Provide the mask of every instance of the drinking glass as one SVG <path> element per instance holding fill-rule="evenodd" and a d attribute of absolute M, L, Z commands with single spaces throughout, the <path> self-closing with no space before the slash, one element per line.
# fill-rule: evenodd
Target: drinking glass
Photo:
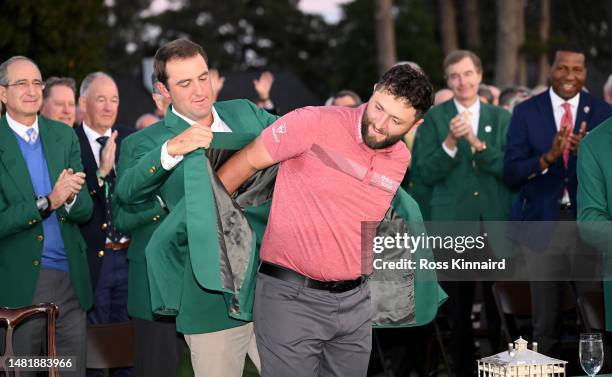
<path fill-rule="evenodd" d="M 580 363 L 583 369 L 588 376 L 591 377 L 595 376 L 600 370 L 602 366 L 604 356 L 602 338 L 600 333 L 584 333 L 580 334 L 579 353 L 579 357 Z"/>

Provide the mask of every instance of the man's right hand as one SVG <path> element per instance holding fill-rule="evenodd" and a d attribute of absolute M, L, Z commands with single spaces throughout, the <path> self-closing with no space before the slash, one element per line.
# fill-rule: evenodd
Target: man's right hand
<path fill-rule="evenodd" d="M 554 138 L 550 149 L 546 154 L 546 159 L 551 162 L 556 161 L 562 155 L 564 150 L 568 144 L 570 135 L 572 131 L 570 127 L 564 127 L 557 132 Z"/>
<path fill-rule="evenodd" d="M 168 141 L 166 148 L 168 154 L 174 157 L 187 154 L 199 148 L 208 149 L 212 141 L 213 135 L 211 128 L 195 123 L 180 134 Z"/>
<path fill-rule="evenodd" d="M 452 118 L 449 127 L 449 132 L 444 142 L 446 146 L 450 149 L 454 149 L 456 147 L 457 141 L 460 138 L 469 136 L 471 129 L 471 125 L 466 122 L 461 114 L 459 114 Z"/>
<path fill-rule="evenodd" d="M 49 195 L 49 199 L 51 203 L 51 209 L 54 210 L 58 208 L 67 202 L 67 200 L 80 192 L 81 188 L 85 182 L 85 173 L 81 172 L 73 173 L 72 169 L 64 169 L 57 180 L 53 189 Z"/>

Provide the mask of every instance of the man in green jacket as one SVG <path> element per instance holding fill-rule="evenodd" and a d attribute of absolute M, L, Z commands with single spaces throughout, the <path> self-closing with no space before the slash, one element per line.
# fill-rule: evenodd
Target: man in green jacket
<path fill-rule="evenodd" d="M 52 121 L 37 115 L 42 103 L 43 82 L 37 64 L 24 56 L 14 56 L 0 65 L 0 98 L 7 108 L 7 113 L 0 121 L 0 225 L 0 306 L 15 307 L 26 306 L 43 302 L 53 302 L 59 306 L 56 336 L 57 352 L 59 356 L 75 356 L 76 372 L 64 375 L 84 376 L 86 357 L 86 311 L 92 306 L 92 293 L 85 246 L 77 224 L 87 221 L 92 212 L 92 202 L 86 190 L 78 140 L 73 130 L 58 122 Z M 24 356 L 41 354 L 44 320 L 35 320 L 17 328 L 15 342 L 15 354 Z"/>
<path fill-rule="evenodd" d="M 277 118 L 247 101 L 240 100 L 215 103 L 212 107 L 212 89 L 208 72 L 207 57 L 200 46 L 183 38 L 166 44 L 157 51 L 153 67 L 158 81 L 158 88 L 163 96 L 170 99 L 172 104 L 163 120 L 129 137 L 124 141 L 122 149 L 130 152 L 121 154 L 120 164 L 122 170 L 115 192 L 120 201 L 129 205 L 140 204 L 158 195 L 171 212 L 185 194 L 183 178 L 190 173 L 182 160 L 211 145 L 214 133 L 258 133 Z M 177 329 L 184 334 L 191 351 L 193 367 L 197 375 L 216 376 L 241 376 L 245 357 L 248 351 L 253 361 L 258 364 L 252 324 L 229 317 L 224 296 L 220 293 L 206 291 L 203 299 L 196 304 L 189 302 L 182 302 L 183 316 L 177 318 Z M 198 163 L 204 163 L 204 157 L 202 153 Z"/>
<path fill-rule="evenodd" d="M 578 215 L 578 225 L 582 238 L 588 243 L 596 247 L 603 255 L 603 281 L 606 312 L 606 331 L 612 331 L 612 284 L 610 280 L 612 272 L 612 234 L 610 226 L 612 219 L 612 166 L 609 162 L 610 154 L 612 147 L 612 118 L 610 118 L 592 131 L 581 141 L 578 153 L 577 165 L 578 187 L 577 195 Z"/>
<path fill-rule="evenodd" d="M 482 78 L 482 67 L 479 57 L 470 51 L 458 50 L 448 55 L 444 62 L 444 71 L 448 86 L 453 92 L 454 98 L 434 107 L 428 112 L 415 140 L 414 173 L 424 184 L 432 187 L 430 214 L 432 222 L 451 221 L 466 221 L 476 225 L 475 229 L 464 230 L 479 232 L 478 222 L 485 221 L 482 225 L 490 236 L 500 230 L 488 228 L 486 221 L 504 221 L 510 217 L 511 193 L 502 180 L 503 159 L 510 114 L 503 109 L 483 103 L 479 100 L 478 91 Z M 449 295 L 449 305 L 451 326 L 454 333 L 451 348 L 457 363 L 457 376 L 472 376 L 474 345 L 470 317 L 473 300 L 474 282 L 448 282 L 442 285 Z M 496 312 L 490 289 L 485 289 L 485 302 L 487 314 Z M 499 345 L 499 335 L 491 339 L 495 350 Z M 499 255 L 506 250 L 493 249 Z M 493 328 L 499 328 L 499 324 L 492 324 Z M 501 237 L 490 237 L 491 241 Z M 496 318 L 495 314 L 486 318 Z"/>

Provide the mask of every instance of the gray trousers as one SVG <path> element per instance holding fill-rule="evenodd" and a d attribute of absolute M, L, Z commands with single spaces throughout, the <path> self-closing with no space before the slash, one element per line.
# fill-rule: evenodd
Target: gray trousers
<path fill-rule="evenodd" d="M 61 377 L 77 377 L 85 376 L 86 354 L 86 314 L 81 307 L 73 289 L 69 274 L 60 270 L 50 269 L 40 269 L 32 304 L 51 302 L 58 305 L 59 313 L 56 324 L 56 345 L 58 357 L 75 356 L 76 372 L 59 371 Z M 21 356 L 35 356 L 46 355 L 46 320 L 44 316 L 36 316 L 31 320 L 27 320 L 15 329 L 13 341 L 15 354 Z M 21 376 L 34 376 L 36 372 L 21 372 Z M 5 329 L 0 329 L 0 336 L 4 339 Z M 1 349 L 4 344 L 0 344 Z"/>
<path fill-rule="evenodd" d="M 262 366 L 261 373 L 262 377 L 316 377 L 340 376 L 353 377 L 366 376 L 372 343 L 371 316 L 372 312 L 369 287 L 366 282 L 359 287 L 343 293 L 335 293 L 303 287 L 299 284 L 284 281 L 259 273 L 257 279 L 254 309 L 254 322 L 256 338 Z"/>

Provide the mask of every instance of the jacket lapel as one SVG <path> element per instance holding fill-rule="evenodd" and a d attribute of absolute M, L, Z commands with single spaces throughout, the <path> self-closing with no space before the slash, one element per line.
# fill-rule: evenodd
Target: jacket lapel
<path fill-rule="evenodd" d="M 581 92 L 578 107 L 576 111 L 576 120 L 574 126 L 574 133 L 578 133 L 580 129 L 580 125 L 582 121 L 587 121 L 587 131 L 591 130 L 598 125 L 594 124 L 590 124 L 591 112 L 592 104 L 591 97 L 585 92 Z"/>
<path fill-rule="evenodd" d="M 485 104 L 481 102 L 481 104 L 477 134 L 478 139 L 482 140 L 487 144 L 493 144 L 494 136 L 498 131 L 494 128 L 498 125 L 494 125 L 489 105 Z"/>
<path fill-rule="evenodd" d="M 10 177 L 14 182 L 16 187 L 21 193 L 24 199 L 33 199 L 35 196 L 32 183 L 25 160 L 20 149 L 15 135 L 8 125 L 5 114 L 0 121 L 0 161 L 4 166 Z"/>
<path fill-rule="evenodd" d="M 49 127 L 43 117 L 39 117 L 39 132 L 42 145 L 48 168 L 50 181 L 51 181 L 51 187 L 53 187 L 59 176 L 61 171 L 64 167 L 64 152 L 66 148 L 62 143 L 61 137 L 54 132 L 53 128 Z"/>
<path fill-rule="evenodd" d="M 174 136 L 178 135 L 189 127 L 189 124 L 181 118 L 176 115 L 172 110 L 172 105 L 170 105 L 166 112 L 164 119 L 165 125 L 169 132 L 173 134 Z"/>
<path fill-rule="evenodd" d="M 539 110 L 539 114 L 541 118 L 540 123 L 542 129 L 542 133 L 543 139 L 541 140 L 546 140 L 548 142 L 553 139 L 557 132 L 557 129 L 553 113 L 552 103 L 550 97 L 549 91 L 548 90 L 538 96 L 537 105 Z"/>

